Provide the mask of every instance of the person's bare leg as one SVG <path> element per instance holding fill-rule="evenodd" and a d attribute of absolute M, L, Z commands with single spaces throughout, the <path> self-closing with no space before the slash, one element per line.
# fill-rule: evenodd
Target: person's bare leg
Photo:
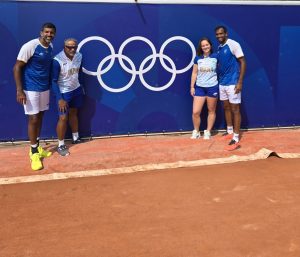
<path fill-rule="evenodd" d="M 31 148 L 31 152 L 33 153 L 37 153 L 37 140 L 38 132 L 39 120 L 39 116 L 38 114 L 34 114 L 32 115 L 28 115 L 28 135 L 30 142 Z"/>
<path fill-rule="evenodd" d="M 70 108 L 69 111 L 69 124 L 71 128 L 72 133 L 74 133 L 78 132 L 78 109 L 76 108 Z"/>
<path fill-rule="evenodd" d="M 68 114 L 62 114 L 64 115 L 60 115 L 59 118 L 56 129 L 58 138 L 58 145 L 57 152 L 62 156 L 66 156 L 70 154 L 64 141 L 65 135 L 67 128 Z"/>
<path fill-rule="evenodd" d="M 208 110 L 207 125 L 207 131 L 211 131 L 214 125 L 216 117 L 216 110 L 217 102 L 217 98 L 209 97 L 207 97 L 207 106 Z"/>
<path fill-rule="evenodd" d="M 200 116 L 203 106 L 205 102 L 206 97 L 194 96 L 193 105 L 193 109 L 192 118 L 194 129 L 195 130 L 199 131 L 200 127 L 201 120 Z"/>
<path fill-rule="evenodd" d="M 224 112 L 225 116 L 225 119 L 227 127 L 229 127 L 233 126 L 232 115 L 231 105 L 229 101 L 230 100 L 224 100 L 223 103 Z"/>
<path fill-rule="evenodd" d="M 38 116 L 37 127 L 37 138 L 41 137 L 40 136 L 41 131 L 42 127 L 43 118 L 44 114 L 44 111 L 41 111 L 43 112 L 40 112 L 36 115 Z"/>
<path fill-rule="evenodd" d="M 237 135 L 241 134 L 240 133 L 241 119 L 240 108 L 240 104 L 231 104 L 231 108 L 233 116 L 233 121 L 234 133 Z"/>
<path fill-rule="evenodd" d="M 67 123 L 68 117 L 67 115 L 60 115 L 59 118 L 56 129 L 57 134 L 58 138 L 58 140 L 64 140 L 67 127 Z"/>

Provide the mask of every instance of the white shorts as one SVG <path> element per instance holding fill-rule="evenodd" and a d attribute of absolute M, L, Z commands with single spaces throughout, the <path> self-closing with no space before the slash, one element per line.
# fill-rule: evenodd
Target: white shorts
<path fill-rule="evenodd" d="M 33 91 L 25 91 L 24 89 L 24 92 L 26 96 L 26 103 L 24 106 L 24 110 L 26 115 L 32 115 L 37 114 L 42 111 L 48 110 L 49 108 L 49 97 L 50 95 L 49 90 L 41 92 Z"/>
<path fill-rule="evenodd" d="M 230 103 L 235 104 L 240 104 L 241 102 L 241 93 L 235 94 L 235 89 L 236 85 L 230 85 L 226 86 L 220 85 L 219 87 L 220 99 L 221 101 L 228 100 L 229 100 Z"/>

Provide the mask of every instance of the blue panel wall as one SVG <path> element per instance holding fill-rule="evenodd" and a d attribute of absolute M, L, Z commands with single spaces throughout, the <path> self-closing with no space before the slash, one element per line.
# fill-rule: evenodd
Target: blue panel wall
<path fill-rule="evenodd" d="M 247 60 L 247 71 L 244 83 L 242 110 L 242 128 L 249 128 L 300 125 L 300 106 L 297 102 L 300 97 L 300 52 L 299 48 L 300 40 L 300 6 L 252 6 L 230 5 L 184 5 L 83 3 L 1 2 L 0 7 L 0 46 L 1 50 L 0 67 L 0 140 L 27 139 L 27 123 L 22 107 L 15 102 L 15 87 L 12 71 L 19 49 L 26 42 L 39 36 L 40 25 L 47 21 L 53 22 L 57 27 L 57 35 L 54 41 L 55 54 L 62 49 L 64 38 L 75 37 L 81 42 L 80 50 L 84 56 L 84 66 L 87 71 L 84 78 L 87 94 L 80 115 L 80 131 L 83 136 L 153 132 L 188 130 L 192 129 L 191 115 L 192 101 L 189 91 L 192 61 L 199 39 L 204 36 L 211 38 L 217 49 L 217 42 L 214 35 L 214 28 L 220 24 L 228 26 L 230 37 L 241 44 Z M 43 127 L 42 136 L 46 138 L 56 137 L 55 130 L 57 119 L 57 112 L 54 96 L 51 96 L 50 110 L 46 113 Z M 216 128 L 224 128 L 224 121 L 221 104 L 218 104 Z"/>

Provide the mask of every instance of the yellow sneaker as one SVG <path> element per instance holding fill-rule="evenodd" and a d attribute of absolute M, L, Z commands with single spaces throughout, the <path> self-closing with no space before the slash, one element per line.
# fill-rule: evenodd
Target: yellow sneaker
<path fill-rule="evenodd" d="M 38 146 L 38 152 L 40 156 L 40 157 L 47 158 L 45 157 L 50 157 L 52 154 L 52 152 L 44 150 L 41 146 Z"/>
<path fill-rule="evenodd" d="M 42 169 L 43 167 L 42 162 L 41 162 L 39 153 L 34 153 L 36 154 L 32 154 L 30 157 L 31 162 L 31 166 L 32 170 L 36 171 Z"/>

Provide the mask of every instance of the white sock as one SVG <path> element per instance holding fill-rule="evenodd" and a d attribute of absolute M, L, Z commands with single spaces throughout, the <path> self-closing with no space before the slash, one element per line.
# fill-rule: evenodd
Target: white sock
<path fill-rule="evenodd" d="M 227 132 L 228 134 L 232 134 L 233 132 L 233 126 L 227 126 Z"/>
<path fill-rule="evenodd" d="M 72 134 L 73 140 L 76 141 L 79 137 L 79 133 L 77 132 L 73 133 Z"/>
<path fill-rule="evenodd" d="M 239 134 L 234 133 L 233 136 L 233 140 L 237 142 L 239 142 Z"/>
<path fill-rule="evenodd" d="M 30 149 L 31 153 L 31 154 L 38 153 L 38 144 L 33 144 L 35 145 L 30 145 L 31 147 L 31 151 Z"/>
<path fill-rule="evenodd" d="M 64 141 L 65 140 L 58 140 L 58 147 L 59 147 L 65 144 Z"/>

